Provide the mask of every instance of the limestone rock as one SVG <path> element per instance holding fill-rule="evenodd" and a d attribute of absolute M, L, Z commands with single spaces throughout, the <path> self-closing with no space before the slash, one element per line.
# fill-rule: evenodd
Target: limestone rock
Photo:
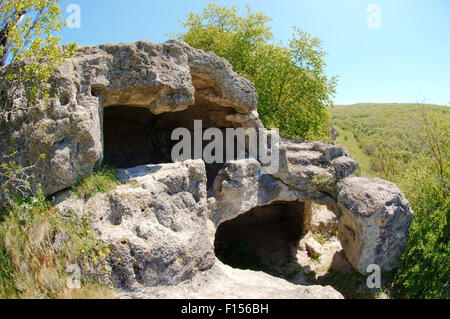
<path fill-rule="evenodd" d="M 235 73 L 227 61 L 213 54 L 194 49 L 179 41 L 169 41 L 161 45 L 146 41 L 140 41 L 135 43 L 109 44 L 97 46 L 80 47 L 72 59 L 60 67 L 50 80 L 54 97 L 48 101 L 38 101 L 29 106 L 23 88 L 19 88 L 19 96 L 14 100 L 15 108 L 21 110 L 12 114 L 2 111 L 0 115 L 0 155 L 9 151 L 10 136 L 16 136 L 17 160 L 24 164 L 32 164 L 38 161 L 41 154 L 45 154 L 47 159 L 40 162 L 35 172 L 34 189 L 40 188 L 49 195 L 70 187 L 79 178 L 90 174 L 96 166 L 100 165 L 104 155 L 102 131 L 103 113 L 105 108 L 123 105 L 146 108 L 153 114 L 182 111 L 197 103 L 209 103 L 211 108 L 223 108 L 231 110 L 222 116 L 229 114 L 237 116 L 236 121 L 243 121 L 250 126 L 262 126 L 255 110 L 257 105 L 257 94 L 253 84 Z M 0 91 L 9 89 L 6 83 L 0 82 Z M 4 109 L 4 101 L 0 99 L 0 110 Z"/>
<path fill-rule="evenodd" d="M 312 204 L 312 217 L 310 223 L 309 228 L 313 233 L 317 233 L 329 235 L 335 234 L 337 230 L 338 226 L 338 220 L 336 214 L 330 210 L 329 210 L 327 206 L 322 205 Z"/>
<path fill-rule="evenodd" d="M 246 270 L 234 269 L 225 265 L 218 261 L 210 271 L 198 274 L 192 279 L 181 285 L 176 286 L 154 287 L 144 287 L 134 292 L 121 292 L 120 297 L 125 299 L 130 298 L 136 299 L 143 298 L 162 299 L 166 298 L 181 299 L 253 299 L 251 300 L 262 299 L 344 299 L 340 293 L 330 286 L 309 285 L 305 286 L 292 284 L 285 280 L 271 276 L 265 273 Z"/>
<path fill-rule="evenodd" d="M 181 46 L 187 56 L 190 70 L 196 90 L 197 98 L 203 99 L 221 106 L 234 108 L 240 113 L 245 114 L 249 114 L 256 109 L 258 103 L 255 88 L 252 82 L 239 76 L 232 71 L 232 67 L 226 59 L 219 58 L 212 52 L 205 52 L 188 46 L 178 41 L 171 41 L 167 42 L 177 47 Z"/>
<path fill-rule="evenodd" d="M 354 159 L 350 155 L 342 146 L 334 145 L 329 145 L 322 142 L 308 142 L 283 139 L 280 144 L 280 169 L 274 176 L 293 188 L 302 192 L 310 192 L 314 191 L 319 192 L 326 193 L 336 198 L 335 185 L 339 180 L 352 175 L 359 169 L 359 163 Z"/>
<path fill-rule="evenodd" d="M 48 101 L 28 102 L 23 86 L 18 88 L 18 96 L 13 102 L 18 112 L 9 112 L 0 96 L 0 156 L 9 153 L 10 136 L 16 137 L 17 162 L 26 165 L 35 163 L 43 153 L 47 156 L 34 170 L 33 188 L 54 196 L 62 215 L 69 209 L 90 216 L 102 239 L 109 241 L 120 263 L 112 263 L 113 272 L 124 287 L 157 287 L 190 281 L 202 271 L 209 272 L 216 259 L 212 248 L 216 231 L 221 224 L 259 207 L 269 206 L 279 202 L 300 204 L 304 212 L 295 216 L 303 219 L 304 231 L 333 233 L 337 223 L 341 242 L 347 259 L 358 272 L 365 273 L 368 264 L 379 264 L 384 271 L 392 270 L 405 247 L 413 214 L 406 199 L 394 184 L 377 179 L 364 179 L 355 176 L 360 169 L 358 162 L 340 145 L 281 138 L 280 146 L 279 171 L 265 175 L 258 159 L 237 160 L 218 165 L 211 165 L 199 160 L 168 164 L 172 147 L 171 134 L 175 128 L 183 128 L 192 133 L 194 120 L 203 120 L 204 128 L 255 128 L 264 129 L 257 111 L 258 98 L 254 85 L 234 72 L 227 61 L 213 54 L 192 48 L 180 41 L 169 41 L 162 44 L 140 41 L 135 43 L 109 44 L 79 48 L 72 59 L 60 67 L 51 80 L 52 95 Z M 309 287 L 292 287 L 265 275 L 219 268 L 217 284 L 226 288 L 230 296 L 259 297 L 281 296 L 307 297 Z M 123 184 L 109 194 L 99 194 L 86 202 L 55 193 L 71 187 L 81 177 L 87 176 L 102 164 L 125 168 L 118 171 Z M 322 247 L 323 265 L 331 266 L 334 246 L 328 249 Z M 214 287 L 214 281 L 209 281 L 203 288 L 212 290 L 210 294 L 204 291 L 198 295 L 217 297 L 221 287 Z M 309 296 L 339 296 L 334 291 L 318 289 L 317 293 L 311 290 Z M 312 203 L 328 206 L 325 214 L 313 212 Z M 178 287 L 166 293 L 196 296 Z M 317 256 L 319 248 L 311 242 L 308 246 L 311 254 Z M 0 93 L 11 89 L 5 81 L 0 81 Z M 7 70 L 1 67 L 0 76 Z"/>
<path fill-rule="evenodd" d="M 341 249 L 340 251 L 336 252 L 334 256 L 333 257 L 331 268 L 332 269 L 337 272 L 347 274 L 351 274 L 355 272 L 353 268 L 347 260 L 345 256 L 345 252 Z"/>
<path fill-rule="evenodd" d="M 307 237 L 304 242 L 305 248 L 308 252 L 309 256 L 312 258 L 316 258 L 320 257 L 322 249 L 322 245 L 318 242 L 312 237 Z"/>
<path fill-rule="evenodd" d="M 213 266 L 215 259 L 208 233 L 206 202 L 206 175 L 203 161 L 193 161 L 183 163 L 140 167 L 120 173 L 124 181 L 135 181 L 120 186 L 108 194 L 100 194 L 88 200 L 81 208 L 81 214 L 91 216 L 94 228 L 102 239 L 110 243 L 113 256 L 111 265 L 114 277 L 118 277 L 121 284 L 125 287 L 134 287 L 137 283 L 147 286 L 174 285 L 192 278 L 197 272 L 207 270 Z M 56 206 L 62 211 L 70 207 L 70 203 L 66 201 Z M 80 207 L 79 203 L 74 207 Z"/>
<path fill-rule="evenodd" d="M 217 225 L 227 220 L 232 219 L 258 206 L 262 206 L 270 204 L 276 201 L 296 201 L 298 197 L 295 191 L 269 175 L 262 174 L 261 169 L 261 164 L 253 158 L 226 163 L 224 169 L 221 170 L 218 176 L 215 180 L 210 200 L 210 208 L 212 212 L 211 219 Z"/>
<path fill-rule="evenodd" d="M 392 183 L 378 179 L 371 179 L 355 177 L 349 177 L 338 184 L 339 192 L 339 204 L 342 214 L 339 220 L 339 234 L 347 259 L 358 271 L 365 273 L 369 264 L 377 264 L 385 271 L 391 271 L 398 263 L 398 258 L 405 248 L 408 238 L 408 230 L 414 217 L 408 202 L 398 188 Z"/>
<path fill-rule="evenodd" d="M 328 273 L 335 263 L 336 255 L 342 251 L 342 247 L 338 239 L 334 236 L 327 238 L 322 237 L 320 244 L 316 238 L 323 235 L 319 234 L 317 235 L 310 232 L 300 241 L 299 250 L 297 254 L 297 260 L 304 273 L 314 273 L 316 279 Z M 348 267 L 352 268 L 347 262 Z"/>

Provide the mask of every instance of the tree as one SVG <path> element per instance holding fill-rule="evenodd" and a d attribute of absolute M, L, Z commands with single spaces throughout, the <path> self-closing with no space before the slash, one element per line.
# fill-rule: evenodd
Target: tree
<path fill-rule="evenodd" d="M 33 102 L 37 98 L 45 100 L 49 92 L 49 80 L 52 74 L 64 60 L 72 55 L 75 49 L 74 43 L 62 48 L 58 34 L 65 22 L 61 16 L 61 11 L 57 4 L 57 0 L 0 0 L 0 124 L 2 128 L 1 134 L 8 134 L 3 129 L 7 124 L 11 114 L 20 111 L 27 111 L 28 106 L 21 110 L 14 101 L 25 94 L 29 102 Z M 15 146 L 15 139 L 11 135 L 10 152 L 3 150 L 0 160 L 0 206 L 7 205 L 12 206 L 16 197 L 25 198 L 30 191 L 30 172 L 38 163 L 22 166 L 18 161 Z"/>
<path fill-rule="evenodd" d="M 9 52 L 9 36 L 10 32 L 18 26 L 22 21 L 26 13 L 26 11 L 22 11 L 24 12 L 18 12 L 13 14 L 13 19 L 12 24 L 11 26 L 9 21 L 7 21 L 3 27 L 0 32 L 0 45 L 2 50 L 0 50 L 0 66 L 5 66 L 7 61 L 7 59 Z"/>
<path fill-rule="evenodd" d="M 10 138 L 10 153 L 3 156 L 0 162 L 0 212 L 7 207 L 11 207 L 15 205 L 15 198 L 26 198 L 30 190 L 30 185 L 29 180 L 32 178 L 31 173 L 32 169 L 37 166 L 38 162 L 35 163 L 26 167 L 16 163 L 14 160 L 17 152 L 14 146 L 15 142 L 14 136 Z M 45 159 L 45 155 L 41 154 L 41 160 Z"/>
<path fill-rule="evenodd" d="M 450 158 L 449 144 L 450 138 L 450 125 L 446 118 L 429 108 L 427 113 L 424 106 L 419 106 L 421 111 L 422 123 L 421 131 L 426 151 L 413 160 L 406 172 L 402 187 L 408 198 L 416 216 L 410 229 L 410 237 L 407 248 L 401 259 L 401 264 L 395 280 L 397 289 L 402 296 L 408 298 L 435 298 L 450 299 L 450 265 L 449 261 L 450 255 L 450 212 L 449 183 L 450 173 L 448 165 Z"/>
<path fill-rule="evenodd" d="M 187 31 L 176 36 L 196 48 L 214 52 L 229 61 L 236 72 L 254 82 L 259 96 L 259 104 L 258 109 L 261 119 L 268 128 L 278 127 L 282 135 L 298 138 L 319 139 L 328 138 L 331 128 L 328 108 L 332 106 L 331 99 L 335 92 L 336 78 L 328 79 L 324 72 L 326 65 L 324 58 L 327 54 L 322 50 L 320 40 L 312 37 L 298 28 L 294 28 L 293 34 L 288 46 L 272 44 L 273 36 L 268 23 L 272 20 L 262 12 L 252 13 L 247 5 L 247 11 L 241 15 L 234 6 L 228 7 L 218 6 L 213 0 L 201 13 L 190 13 L 187 18 L 182 24 Z"/>
<path fill-rule="evenodd" d="M 448 123 L 444 122 L 437 116 L 433 112 L 431 108 L 418 104 L 422 120 L 423 131 L 422 139 L 433 159 L 436 166 L 442 187 L 443 195 L 445 197 L 449 190 L 448 177 L 448 171 L 449 149 L 450 145 L 449 138 L 449 129 L 450 127 Z"/>
<path fill-rule="evenodd" d="M 0 75 L 2 80 L 18 85 L 27 83 L 30 100 L 46 93 L 44 86 L 56 68 L 60 64 L 74 52 L 75 48 L 74 43 L 62 48 L 58 34 L 65 23 L 61 16 L 61 10 L 57 4 L 58 0 L 0 0 L 0 27 L 1 33 L 0 40 Z M 6 72 L 1 68 L 8 63 L 14 64 L 14 68 L 10 68 Z M 11 102 L 15 97 L 10 95 L 1 99 Z"/>
<path fill-rule="evenodd" d="M 384 179 L 389 180 L 394 176 L 396 172 L 396 168 L 394 154 L 392 148 L 392 146 L 387 143 L 380 141 L 373 157 L 371 160 L 371 169 L 376 172 L 380 174 Z"/>

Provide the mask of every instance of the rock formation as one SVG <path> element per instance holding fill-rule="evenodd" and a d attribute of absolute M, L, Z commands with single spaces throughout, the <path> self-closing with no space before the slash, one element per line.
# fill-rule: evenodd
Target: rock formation
<path fill-rule="evenodd" d="M 74 57 L 58 69 L 52 78 L 52 97 L 48 100 L 30 103 L 24 92 L 14 102 L 18 112 L 1 117 L 0 153 L 7 150 L 10 135 L 17 139 L 18 159 L 25 164 L 36 162 L 42 152 L 47 157 L 34 170 L 33 187 L 56 197 L 60 211 L 69 210 L 90 215 L 101 238 L 111 243 L 115 257 L 120 256 L 121 263 L 112 263 L 112 274 L 123 287 L 177 285 L 218 267 L 214 252 L 215 233 L 220 225 L 257 208 L 284 203 L 302 203 L 302 208 L 295 213 L 303 225 L 298 235 L 304 235 L 311 226 L 312 203 L 325 205 L 335 214 L 339 238 L 346 257 L 354 269 L 364 274 L 369 264 L 377 264 L 385 271 L 392 270 L 405 247 L 413 214 L 406 199 L 394 184 L 385 181 L 358 177 L 359 165 L 342 146 L 322 143 L 280 139 L 280 169 L 275 174 L 264 174 L 257 159 L 236 160 L 220 165 L 205 165 L 202 159 L 170 164 L 171 133 L 174 128 L 183 127 L 193 130 L 193 120 L 202 120 L 204 128 L 263 128 L 257 112 L 257 94 L 253 84 L 235 73 L 227 61 L 213 54 L 194 49 L 179 41 L 170 41 L 159 45 L 146 41 L 133 43 L 80 47 Z M 88 175 L 104 163 L 117 167 L 123 184 L 108 194 L 100 194 L 86 201 L 65 198 L 63 191 L 71 187 L 78 178 Z M 8 90 L 7 83 L 1 83 L 0 91 Z M 317 296 L 327 297 L 318 291 Z"/>

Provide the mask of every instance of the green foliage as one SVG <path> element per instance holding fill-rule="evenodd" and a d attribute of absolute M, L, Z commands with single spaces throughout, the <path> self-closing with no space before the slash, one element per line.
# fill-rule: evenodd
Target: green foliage
<path fill-rule="evenodd" d="M 57 66 L 61 64 L 64 60 L 72 55 L 75 49 L 75 44 L 71 44 L 65 47 L 60 46 L 60 37 L 57 35 L 65 23 L 61 16 L 61 11 L 57 4 L 57 0 L 6 0 L 0 2 L 0 27 L 8 26 L 8 39 L 10 46 L 8 54 L 11 62 L 19 61 L 6 74 L 2 74 L 3 78 L 17 86 L 25 83 L 30 100 L 43 96 L 48 96 L 48 91 L 47 82 Z M 17 13 L 26 12 L 24 19 L 21 23 L 17 25 Z M 14 97 L 14 90 L 11 90 L 5 100 L 13 101 Z M 1 48 L 0 54 L 3 55 L 3 48 Z"/>
<path fill-rule="evenodd" d="M 0 247 L 0 299 L 8 297 L 16 297 L 18 292 L 14 280 L 14 275 L 15 271 L 14 267 L 12 263 L 11 256 L 5 251 L 4 251 L 3 247 Z"/>
<path fill-rule="evenodd" d="M 349 274 L 342 273 L 333 271 L 330 271 L 323 280 L 323 284 L 331 286 L 337 290 L 347 299 L 374 299 L 376 296 L 371 290 L 367 288 L 366 282 L 367 278 L 362 275 L 357 273 Z"/>
<path fill-rule="evenodd" d="M 324 175 L 316 175 L 318 176 L 314 176 L 312 180 L 313 184 L 320 188 L 332 184 L 334 181 L 333 177 Z"/>
<path fill-rule="evenodd" d="M 98 193 L 103 192 L 108 192 L 115 188 L 120 182 L 115 170 L 104 165 L 99 171 L 92 174 L 86 177 L 80 179 L 76 182 L 71 191 L 72 195 L 78 198 L 84 199 L 86 200 L 91 197 Z"/>
<path fill-rule="evenodd" d="M 248 5 L 246 14 L 239 14 L 235 7 L 220 7 L 213 1 L 201 13 L 191 13 L 183 23 L 186 32 L 178 35 L 179 39 L 183 40 L 194 47 L 213 52 L 229 61 L 236 72 L 254 82 L 259 96 L 259 103 L 258 110 L 261 118 L 267 128 L 279 128 L 281 135 L 297 138 L 318 139 L 327 139 L 330 128 L 329 124 L 330 118 L 328 107 L 332 105 L 331 99 L 335 91 L 336 78 L 328 79 L 324 74 L 326 53 L 322 50 L 320 41 L 296 27 L 291 39 L 287 46 L 280 44 L 276 45 L 272 44 L 273 36 L 269 26 L 270 18 L 261 12 L 252 13 Z"/>
<path fill-rule="evenodd" d="M 449 226 L 450 202 L 448 196 L 443 199 L 440 183 L 435 180 L 430 180 L 429 168 L 417 168 L 418 172 L 410 171 L 416 178 L 414 189 L 410 189 L 414 195 L 410 196 L 412 206 L 415 211 L 415 219 L 410 229 L 410 238 L 407 250 L 403 256 L 401 266 L 396 280 L 396 284 L 401 295 L 408 298 L 450 298 L 450 249 L 449 244 L 450 230 Z"/>
<path fill-rule="evenodd" d="M 30 102 L 32 102 L 37 98 L 44 98 L 48 96 L 49 90 L 48 80 L 57 67 L 67 58 L 71 56 L 75 49 L 75 45 L 70 45 L 64 48 L 60 46 L 60 39 L 57 35 L 64 23 L 61 17 L 61 11 L 57 4 L 57 0 L 6 0 L 0 2 L 0 30 L 4 31 L 7 36 L 9 51 L 0 46 L 0 57 L 9 56 L 11 65 L 0 69 L 0 112 L 2 118 L 8 119 L 10 114 L 19 111 L 14 101 L 20 97 L 23 87 Z M 31 191 L 29 182 L 32 178 L 31 173 L 37 162 L 25 167 L 18 162 L 16 157 L 15 138 L 11 136 L 10 154 L 2 154 L 0 161 L 0 192 L 1 206 L 13 206 L 15 196 L 24 199 Z M 45 159 L 44 155 L 41 155 L 41 160 Z M 19 19 L 23 15 L 23 20 Z"/>
<path fill-rule="evenodd" d="M 0 225 L 0 298 L 101 298 L 112 296 L 112 289 L 101 283 L 92 275 L 94 266 L 91 260 L 104 253 L 103 243 L 99 243 L 95 234 L 91 229 L 89 220 L 70 214 L 63 218 L 60 212 L 54 208 L 44 197 L 30 197 L 17 203 L 6 214 Z M 81 289 L 68 289 L 67 280 L 70 274 L 66 271 L 66 267 L 72 264 L 78 264 L 82 270 Z"/>
<path fill-rule="evenodd" d="M 411 298 L 449 298 L 450 284 L 450 254 L 449 241 L 450 231 L 448 223 L 450 211 L 448 197 L 450 172 L 448 166 L 450 162 L 450 111 L 448 107 L 398 104 L 362 104 L 353 106 L 340 106 L 335 108 L 333 122 L 337 126 L 339 135 L 338 140 L 360 161 L 364 175 L 386 178 L 397 183 L 409 200 L 415 216 L 410 232 L 410 237 L 406 251 L 401 259 L 401 265 L 395 277 L 394 290 L 400 297 Z M 375 145 L 375 151 L 371 152 L 364 149 L 364 145 Z"/>
<path fill-rule="evenodd" d="M 10 145 L 9 154 L 3 155 L 0 159 L 0 210 L 4 210 L 10 206 L 14 206 L 16 198 L 25 199 L 32 192 L 30 184 L 31 174 L 32 169 L 36 167 L 38 163 L 25 167 L 14 160 L 17 154 L 16 147 L 16 140 L 14 136 L 10 136 Z M 45 154 L 40 154 L 40 160 L 45 160 Z"/>
<path fill-rule="evenodd" d="M 424 108 L 430 118 L 437 119 L 441 118 L 443 122 L 450 122 L 450 108 L 443 106 L 400 104 L 359 104 L 348 106 L 337 106 L 332 110 L 333 116 L 332 120 L 338 131 L 338 142 L 345 146 L 350 152 L 361 164 L 363 175 L 371 177 L 375 176 L 398 182 L 404 178 L 406 169 L 415 158 L 421 154 L 432 155 L 426 142 L 423 115 Z"/>
<path fill-rule="evenodd" d="M 401 260 L 401 266 L 396 279 L 396 285 L 401 296 L 409 298 L 437 298 L 450 299 L 450 228 L 449 224 L 450 214 L 449 184 L 450 172 L 447 165 L 450 161 L 450 150 L 448 146 L 450 139 L 450 122 L 440 119 L 434 119 L 429 122 L 429 132 L 433 137 L 435 151 L 440 148 L 440 160 L 432 155 L 424 155 L 413 161 L 407 172 L 407 178 L 402 182 L 402 187 L 408 197 L 415 212 L 415 218 L 410 230 L 410 238 L 407 249 Z M 433 153 L 430 146 L 430 152 Z"/>

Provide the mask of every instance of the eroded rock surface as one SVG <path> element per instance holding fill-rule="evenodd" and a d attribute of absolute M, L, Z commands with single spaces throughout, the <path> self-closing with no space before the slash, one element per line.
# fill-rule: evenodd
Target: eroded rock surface
<path fill-rule="evenodd" d="M 350 177 L 338 183 L 339 195 L 338 199 L 340 210 L 342 214 L 339 220 L 339 233 L 347 258 L 356 269 L 362 270 L 373 264 L 377 264 L 385 271 L 389 271 L 398 265 L 398 256 L 404 251 L 408 238 L 408 230 L 414 217 L 409 204 L 395 184 L 379 179 L 373 179 Z"/>
<path fill-rule="evenodd" d="M 235 73 L 227 61 L 213 54 L 194 49 L 179 41 L 169 41 L 162 44 L 140 41 L 135 43 L 81 47 L 72 59 L 62 66 L 52 77 L 52 95 L 49 100 L 29 103 L 22 87 L 14 103 L 18 112 L 6 112 L 4 100 L 0 100 L 1 116 L 0 153 L 9 152 L 10 135 L 16 137 L 17 160 L 24 164 L 33 164 L 44 153 L 47 159 L 40 162 L 34 172 L 33 188 L 42 190 L 51 195 L 71 187 L 78 178 L 89 175 L 105 161 L 119 166 L 149 164 L 117 171 L 124 184 L 108 194 L 98 194 L 86 202 L 71 198 L 58 200 L 60 211 L 69 210 L 90 216 L 100 237 L 110 243 L 117 262 L 111 264 L 113 277 L 123 289 L 138 289 L 132 296 L 138 297 L 165 296 L 220 297 L 221 287 L 225 296 L 251 298 L 279 297 L 306 298 L 312 297 L 329 298 L 341 297 L 334 289 L 302 287 L 261 274 L 230 269 L 218 263 L 212 247 L 216 231 L 221 224 L 257 208 L 279 203 L 301 202 L 304 208 L 299 214 L 304 225 L 302 236 L 310 231 L 334 235 L 337 226 L 340 243 L 322 244 L 315 239 L 304 242 L 306 258 L 314 257 L 327 267 L 346 268 L 345 258 L 359 272 L 365 274 L 369 264 L 379 264 L 385 272 L 394 268 L 406 244 L 413 215 L 407 201 L 395 185 L 378 179 L 366 179 L 355 176 L 360 169 L 358 162 L 340 145 L 285 139 L 280 140 L 279 171 L 265 175 L 258 159 L 235 160 L 221 165 L 205 165 L 201 159 L 167 165 L 171 145 L 170 132 L 180 126 L 193 132 L 193 120 L 203 120 L 204 129 L 216 127 L 223 131 L 227 128 L 263 128 L 257 110 L 257 94 L 253 84 Z M 319 217 L 313 214 L 313 203 L 325 205 L 329 213 Z M 337 262 L 331 258 L 341 243 L 344 250 Z M 8 90 L 6 82 L 1 82 L 0 91 Z M 155 287 L 170 285 L 162 291 Z"/>
<path fill-rule="evenodd" d="M 72 186 L 78 177 L 89 175 L 103 160 L 102 127 L 104 108 L 119 106 L 141 107 L 147 109 L 156 115 L 169 112 L 183 111 L 197 104 L 207 103 L 211 110 L 223 108 L 232 110 L 221 116 L 227 116 L 230 121 L 251 126 L 260 126 L 256 111 L 257 103 L 257 96 L 253 83 L 237 75 L 227 61 L 213 54 L 194 49 L 179 41 L 170 41 L 159 45 L 146 40 L 133 43 L 80 47 L 70 61 L 61 66 L 51 79 L 53 98 L 48 101 L 39 101 L 29 105 L 24 89 L 18 87 L 18 96 L 14 101 L 15 109 L 21 110 L 12 114 L 3 112 L 0 118 L 0 152 L 9 151 L 10 136 L 16 136 L 16 149 L 20 151 L 17 157 L 24 164 L 37 162 L 42 154 L 46 155 L 47 160 L 41 162 L 35 172 L 36 179 L 33 184 L 36 189 L 38 183 L 44 192 L 50 195 Z M 5 82 L 0 82 L 0 91 L 10 89 Z M 5 108 L 4 101 L 0 99 L 0 109 Z"/>
<path fill-rule="evenodd" d="M 193 280 L 177 286 L 172 286 L 152 288 L 142 287 L 136 291 L 122 292 L 119 297 L 123 298 L 144 299 L 144 298 L 159 299 L 163 298 L 186 299 L 285 299 L 343 299 L 343 295 L 330 286 L 310 285 L 296 285 L 282 279 L 274 277 L 262 272 L 257 272 L 246 270 L 235 269 L 218 262 L 209 272 L 200 273 L 195 276 Z"/>
<path fill-rule="evenodd" d="M 112 251 L 111 276 L 118 279 L 117 283 L 126 288 L 131 288 L 138 284 L 146 286 L 175 285 L 192 278 L 197 272 L 209 269 L 214 265 L 215 258 L 208 230 L 208 216 L 206 201 L 206 180 L 205 167 L 202 160 L 157 166 L 144 166 L 118 172 L 124 184 L 108 194 L 98 194 L 86 202 L 74 199 L 65 200 L 57 206 L 62 211 L 71 210 L 81 215 L 87 215 L 91 217 L 94 229 L 98 232 L 100 239 L 109 243 Z M 134 183 L 126 183 L 132 179 Z"/>

